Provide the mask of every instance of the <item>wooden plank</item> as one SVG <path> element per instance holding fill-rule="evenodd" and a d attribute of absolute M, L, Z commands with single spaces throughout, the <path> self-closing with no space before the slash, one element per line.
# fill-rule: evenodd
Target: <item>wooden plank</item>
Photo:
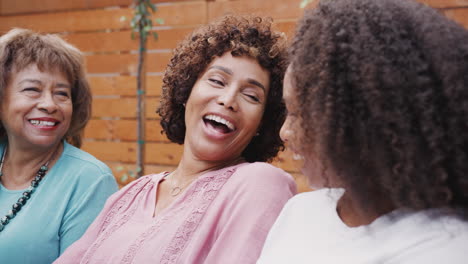
<path fill-rule="evenodd" d="M 121 8 L 119 9 L 87 10 L 88 11 L 72 11 L 53 13 L 47 13 L 26 15 L 8 16 L 4 16 L 0 17 L 0 32 L 5 32 L 14 27 L 19 27 L 28 28 L 44 32 L 71 32 L 112 30 L 123 29 L 129 29 L 129 21 L 133 14 L 133 9 L 129 8 Z M 157 12 L 153 17 L 163 19 L 166 26 L 183 25 L 197 25 L 206 23 L 207 11 L 206 2 L 199 1 L 193 2 L 183 2 L 160 5 Z M 121 17 L 126 17 L 126 20 L 122 20 Z"/>
<path fill-rule="evenodd" d="M 127 30 L 114 32 L 83 33 L 64 35 L 64 38 L 84 52 L 102 52 L 123 51 L 138 50 L 138 39 L 131 39 L 131 31 Z M 179 42 L 188 34 L 193 31 L 194 27 L 189 27 L 187 28 L 177 28 L 157 30 L 155 31 L 158 35 L 158 39 L 156 40 L 152 37 L 148 37 L 147 49 L 174 49 Z"/>
<path fill-rule="evenodd" d="M 132 96 L 136 96 L 136 88 L 137 82 L 135 76 L 89 76 L 88 79 L 94 96 L 99 95 L 115 95 Z M 162 76 L 146 76 L 146 95 L 151 96 L 160 96 L 162 88 Z"/>
<path fill-rule="evenodd" d="M 137 54 L 98 54 L 94 55 L 90 55 L 85 58 L 87 73 L 117 73 L 127 75 L 132 74 L 136 74 L 137 70 L 138 56 Z M 147 72 L 163 72 L 165 69 L 167 64 L 170 60 L 173 55 L 169 52 L 165 52 L 161 53 L 151 53 L 147 54 L 146 58 L 147 66 Z"/>
<path fill-rule="evenodd" d="M 156 111 L 160 104 L 160 98 L 147 98 L 146 101 L 145 107 L 146 111 L 145 113 L 147 118 L 151 118 L 155 119 L 156 118 L 160 118 L 160 117 L 156 112 Z"/>
<path fill-rule="evenodd" d="M 85 140 L 83 143 L 82 149 L 87 152 L 88 152 L 100 160 L 105 161 L 135 162 L 136 158 L 136 147 L 137 143 L 133 142 L 107 142 L 89 141 Z"/>
<path fill-rule="evenodd" d="M 87 31 L 91 31 L 107 29 L 122 29 L 129 28 L 128 21 L 122 21 L 120 17 L 132 17 L 132 9 L 113 9 L 111 10 L 102 10 L 76 11 L 52 13 L 24 15 L 0 17 L 0 31 L 7 31 L 14 27 L 28 28 L 44 32 L 66 32 Z"/>
<path fill-rule="evenodd" d="M 455 20 L 455 21 L 466 28 L 468 28 L 468 8 L 462 8 L 458 9 L 452 9 L 444 10 L 444 14 L 451 19 Z"/>
<path fill-rule="evenodd" d="M 94 98 L 92 106 L 93 110 L 92 116 L 95 118 L 113 118 L 117 117 L 122 118 L 136 118 L 136 98 L 130 97 L 132 98 Z M 157 107 L 159 106 L 160 100 L 159 98 L 146 98 L 145 106 L 147 118 L 159 118 L 159 116 L 156 112 Z"/>
<path fill-rule="evenodd" d="M 106 163 L 111 169 L 120 187 L 122 187 L 134 180 L 137 178 L 129 176 L 136 171 L 136 165 L 132 163 L 107 162 Z M 171 171 L 175 170 L 176 166 L 159 165 L 155 165 L 145 164 L 144 175 L 155 174 L 160 173 L 166 171 Z M 126 174 L 126 176 L 123 175 Z"/>
<path fill-rule="evenodd" d="M 94 98 L 92 105 L 93 109 L 92 114 L 93 117 L 111 117 L 132 118 L 136 118 L 136 98 L 127 98 L 123 99 L 119 98 Z"/>
<path fill-rule="evenodd" d="M 435 8 L 447 8 L 464 7 L 468 7 L 468 0 L 416 0 L 420 2 L 428 5 Z"/>
<path fill-rule="evenodd" d="M 157 164 L 162 165 L 177 165 L 182 155 L 183 150 L 183 146 L 173 143 L 166 144 L 164 143 L 148 143 L 145 152 L 145 163 Z"/>
<path fill-rule="evenodd" d="M 86 4 L 87 0 L 75 0 L 71 1 L 57 0 L 19 0 L 1 0 L 0 5 L 1 15 L 7 15 L 25 13 L 36 13 L 50 11 L 66 10 L 75 9 L 79 9 L 86 8 Z"/>
<path fill-rule="evenodd" d="M 288 21 L 286 22 L 282 22 L 274 23 L 274 29 L 285 33 L 288 38 L 290 39 L 294 37 L 296 26 L 296 22 L 294 21 Z"/>
<path fill-rule="evenodd" d="M 136 152 L 137 142 L 123 142 L 101 141 L 93 141 L 85 140 L 82 149 L 90 153 L 100 160 L 105 161 L 122 162 L 127 163 L 136 162 Z M 173 166 L 177 164 L 181 156 L 183 147 L 180 145 L 172 143 L 171 144 L 159 143 L 147 143 L 145 150 L 145 163 L 148 163 L 162 165 L 169 165 Z"/>
<path fill-rule="evenodd" d="M 64 0 L 20 0 L 22 1 L 14 0 L 2 0 L 0 3 L 0 10 L 2 10 L 1 14 L 4 15 L 20 14 L 31 13 L 37 13 L 58 11 L 62 11 L 97 8 L 110 7 L 120 6 L 127 7 L 132 4 L 132 0 Z"/>
<path fill-rule="evenodd" d="M 85 129 L 84 137 L 88 139 L 112 140 L 133 141 L 137 140 L 136 130 L 137 130 L 137 120 L 100 120 L 94 119 L 89 121 L 89 122 Z M 159 142 L 170 143 L 165 134 L 161 134 L 162 128 L 159 120 L 147 120 L 145 123 L 145 129 L 146 141 L 151 142 Z"/>
<path fill-rule="evenodd" d="M 271 17 L 276 20 L 283 19 L 296 19 L 302 15 L 303 11 L 300 7 L 301 0 L 292 0 L 288 1 L 280 0 L 271 0 L 267 3 L 263 0 L 242 0 L 240 1 L 216 1 L 208 3 L 208 20 L 210 21 L 226 14 L 234 13 L 245 14 L 252 14 Z"/>

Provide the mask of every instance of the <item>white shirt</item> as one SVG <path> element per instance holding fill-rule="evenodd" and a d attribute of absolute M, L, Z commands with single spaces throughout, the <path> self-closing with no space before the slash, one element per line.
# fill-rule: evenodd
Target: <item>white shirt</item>
<path fill-rule="evenodd" d="M 468 223 L 454 215 L 434 217 L 438 210 L 428 210 L 415 212 L 407 210 L 397 210 L 378 218 L 369 225 L 357 227 L 349 227 L 342 222 L 336 211 L 336 203 L 344 192 L 342 189 L 323 189 L 296 195 L 286 205 L 270 231 L 259 260 L 257 264 L 289 263 L 293 264 L 308 263 L 404 263 L 446 263 L 455 264 L 468 263 Z"/>

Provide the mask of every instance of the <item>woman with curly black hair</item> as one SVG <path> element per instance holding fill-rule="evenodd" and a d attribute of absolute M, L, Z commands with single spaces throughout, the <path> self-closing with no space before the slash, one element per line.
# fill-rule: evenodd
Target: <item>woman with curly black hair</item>
<path fill-rule="evenodd" d="M 286 201 L 296 192 L 295 182 L 289 174 L 264 162 L 272 159 L 283 146 L 279 131 L 285 117 L 285 107 L 282 101 L 282 80 L 286 66 L 286 53 L 283 35 L 271 29 L 271 21 L 262 18 L 228 16 L 219 21 L 201 28 L 186 38 L 178 47 L 166 70 L 163 80 L 163 95 L 161 105 L 158 111 L 164 131 L 171 141 L 184 145 L 181 161 L 174 171 L 145 176 L 130 184 L 108 200 L 104 210 L 83 237 L 69 249 L 56 263 L 254 263 L 258 257 L 269 230 Z"/>
<path fill-rule="evenodd" d="M 288 117 L 281 131 L 282 138 L 304 157 L 303 171 L 316 191 L 298 195 L 287 203 L 270 233 L 258 263 L 413 263 L 466 263 L 466 246 L 468 242 L 468 223 L 466 219 L 468 204 L 468 31 L 427 6 L 409 0 L 322 0 L 316 9 L 307 11 L 299 26 L 291 50 L 291 62 L 285 77 L 284 96 L 288 110 Z"/>

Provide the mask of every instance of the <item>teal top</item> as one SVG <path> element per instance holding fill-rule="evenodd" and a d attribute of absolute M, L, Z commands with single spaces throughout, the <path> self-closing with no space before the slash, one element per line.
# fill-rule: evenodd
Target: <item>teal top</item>
<path fill-rule="evenodd" d="M 69 246 L 75 241 L 80 238 L 102 209 L 107 198 L 118 189 L 117 185 L 110 169 L 104 164 L 91 155 L 65 142 L 64 149 L 56 164 L 47 173 L 26 204 L 11 221 L 0 234 L 0 263 L 37 264 L 50 264 Z M 23 190 L 8 190 L 0 182 L 0 218 L 6 215 L 13 205 L 22 195 Z M 4 142 L 0 146 L 0 157 L 5 146 Z"/>

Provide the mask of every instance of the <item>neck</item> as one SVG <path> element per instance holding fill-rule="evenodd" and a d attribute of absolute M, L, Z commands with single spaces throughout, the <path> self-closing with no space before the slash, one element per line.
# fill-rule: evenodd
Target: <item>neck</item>
<path fill-rule="evenodd" d="M 374 207 L 365 207 L 357 201 L 346 191 L 343 195 L 338 201 L 336 210 L 343 223 L 350 227 L 356 227 L 371 224 L 374 220 L 383 215 L 393 210 L 393 206 L 390 205 L 388 201 L 385 201 L 374 203 L 379 206 L 379 209 L 371 209 Z"/>
<path fill-rule="evenodd" d="M 47 148 L 35 148 L 25 149 L 16 147 L 14 144 L 7 143 L 7 150 L 5 154 L 4 162 L 2 170 L 4 174 L 1 179 L 2 183 L 6 188 L 13 189 L 20 189 L 26 186 L 27 187 L 37 171 L 38 171 L 40 167 L 49 161 L 48 167 L 50 168 L 63 149 L 62 143 L 60 142 Z"/>
<path fill-rule="evenodd" d="M 172 174 L 172 177 L 175 178 L 184 179 L 183 182 L 189 181 L 207 172 L 216 170 L 241 163 L 244 158 L 240 157 L 225 161 L 208 161 L 197 158 L 184 148 L 184 152 L 180 161 L 177 167 Z"/>

